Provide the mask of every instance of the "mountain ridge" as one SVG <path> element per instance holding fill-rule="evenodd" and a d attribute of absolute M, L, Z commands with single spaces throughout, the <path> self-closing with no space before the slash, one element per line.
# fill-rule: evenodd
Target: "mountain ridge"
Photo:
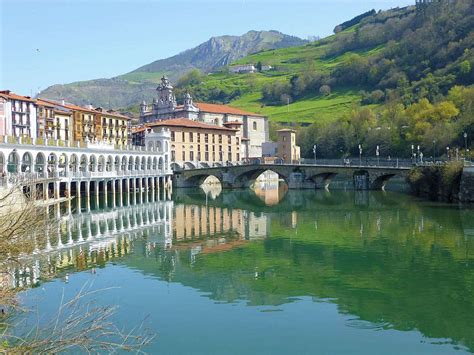
<path fill-rule="evenodd" d="M 174 82 L 184 74 L 194 69 L 198 69 L 204 73 L 208 73 L 218 69 L 246 56 L 265 50 L 283 48 L 304 44 L 308 42 L 294 36 L 287 35 L 275 30 L 265 31 L 258 31 L 252 30 L 240 36 L 232 35 L 215 36 L 193 48 L 184 51 L 168 58 L 160 59 L 140 67 L 128 73 L 108 79 L 104 78 L 53 85 L 40 92 L 38 96 L 51 99 L 64 99 L 81 104 L 90 104 L 106 107 L 128 107 L 144 100 L 151 100 L 155 94 L 155 88 L 162 75 L 166 75 Z"/>

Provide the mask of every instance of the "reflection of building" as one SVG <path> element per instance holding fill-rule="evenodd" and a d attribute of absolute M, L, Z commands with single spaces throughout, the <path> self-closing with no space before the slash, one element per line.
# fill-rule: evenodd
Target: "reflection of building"
<path fill-rule="evenodd" d="M 244 240 L 249 240 L 262 238 L 266 237 L 268 230 L 268 225 L 267 216 L 263 215 L 258 215 L 252 212 L 240 210 L 201 205 L 176 205 L 173 220 L 173 237 L 176 242 L 191 240 L 195 238 L 228 236 L 233 239 Z"/>
<path fill-rule="evenodd" d="M 278 204 L 288 191 L 288 186 L 285 184 L 280 184 L 279 180 L 270 180 L 268 181 L 257 182 L 254 189 L 255 193 L 261 200 L 265 202 L 265 205 L 269 206 L 273 206 Z"/>
<path fill-rule="evenodd" d="M 201 103 L 194 103 L 192 98 L 188 93 L 185 96 L 183 105 L 177 105 L 176 99 L 173 92 L 173 88 L 166 77 L 163 77 L 160 85 L 157 89 L 158 93 L 158 97 L 154 101 L 152 105 L 147 105 L 144 101 L 141 105 L 141 111 L 140 120 L 141 124 L 152 123 L 157 121 L 174 119 L 178 118 L 200 122 L 220 127 L 237 128 L 236 136 L 240 137 L 240 143 L 241 159 L 252 158 L 260 158 L 262 155 L 262 144 L 268 140 L 269 132 L 268 121 L 267 117 L 228 106 L 224 105 Z"/>
<path fill-rule="evenodd" d="M 3 280 L 0 279 L 0 284 L 7 282 L 13 287 L 33 285 L 41 278 L 55 277 L 58 272 L 70 269 L 82 270 L 96 265 L 100 265 L 114 258 L 120 257 L 130 253 L 133 249 L 131 241 L 140 237 L 146 237 L 149 242 L 160 245 L 164 248 L 169 248 L 172 243 L 171 233 L 173 201 L 156 201 L 158 202 L 142 203 L 106 210 L 100 210 L 63 216 L 59 218 L 58 224 L 46 231 L 45 236 L 41 235 L 36 236 L 38 246 L 35 254 L 26 257 L 20 262 L 21 266 L 15 265 L 8 277 Z"/>

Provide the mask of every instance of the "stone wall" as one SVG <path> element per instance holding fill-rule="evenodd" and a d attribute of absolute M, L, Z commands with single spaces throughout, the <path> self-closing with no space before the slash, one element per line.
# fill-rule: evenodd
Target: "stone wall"
<path fill-rule="evenodd" d="M 474 203 L 474 167 L 465 167 L 462 174 L 461 178 L 459 194 L 459 201 L 466 203 Z"/>

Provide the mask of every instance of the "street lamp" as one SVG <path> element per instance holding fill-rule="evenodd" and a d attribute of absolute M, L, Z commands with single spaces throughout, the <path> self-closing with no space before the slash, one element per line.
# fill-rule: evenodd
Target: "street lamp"
<path fill-rule="evenodd" d="M 316 164 L 317 160 L 316 159 L 317 150 L 317 146 L 316 143 L 313 147 L 314 160 L 314 164 Z"/>
<path fill-rule="evenodd" d="M 358 145 L 359 151 L 359 160 L 360 164 L 358 165 L 362 166 L 362 148 L 361 144 Z"/>
<path fill-rule="evenodd" d="M 411 155 L 412 165 L 414 162 L 414 146 L 412 143 L 411 148 Z"/>
<path fill-rule="evenodd" d="M 420 145 L 417 145 L 417 161 L 418 163 L 418 159 L 420 156 Z"/>
<path fill-rule="evenodd" d="M 467 140 L 468 136 L 467 132 L 464 132 L 463 134 L 465 145 L 465 151 L 466 153 L 468 149 L 467 146 Z"/>
<path fill-rule="evenodd" d="M 380 164 L 379 159 L 380 152 L 379 151 L 379 145 L 377 145 L 376 148 L 377 166 L 381 165 Z"/>
<path fill-rule="evenodd" d="M 450 149 L 449 145 L 446 149 L 447 151 L 447 159 L 449 162 L 450 158 L 449 153 Z"/>

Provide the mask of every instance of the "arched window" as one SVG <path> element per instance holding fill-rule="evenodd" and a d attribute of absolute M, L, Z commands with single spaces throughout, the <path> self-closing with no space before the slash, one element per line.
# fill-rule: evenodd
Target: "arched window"
<path fill-rule="evenodd" d="M 257 123 L 255 120 L 253 123 L 253 130 L 257 130 Z"/>

